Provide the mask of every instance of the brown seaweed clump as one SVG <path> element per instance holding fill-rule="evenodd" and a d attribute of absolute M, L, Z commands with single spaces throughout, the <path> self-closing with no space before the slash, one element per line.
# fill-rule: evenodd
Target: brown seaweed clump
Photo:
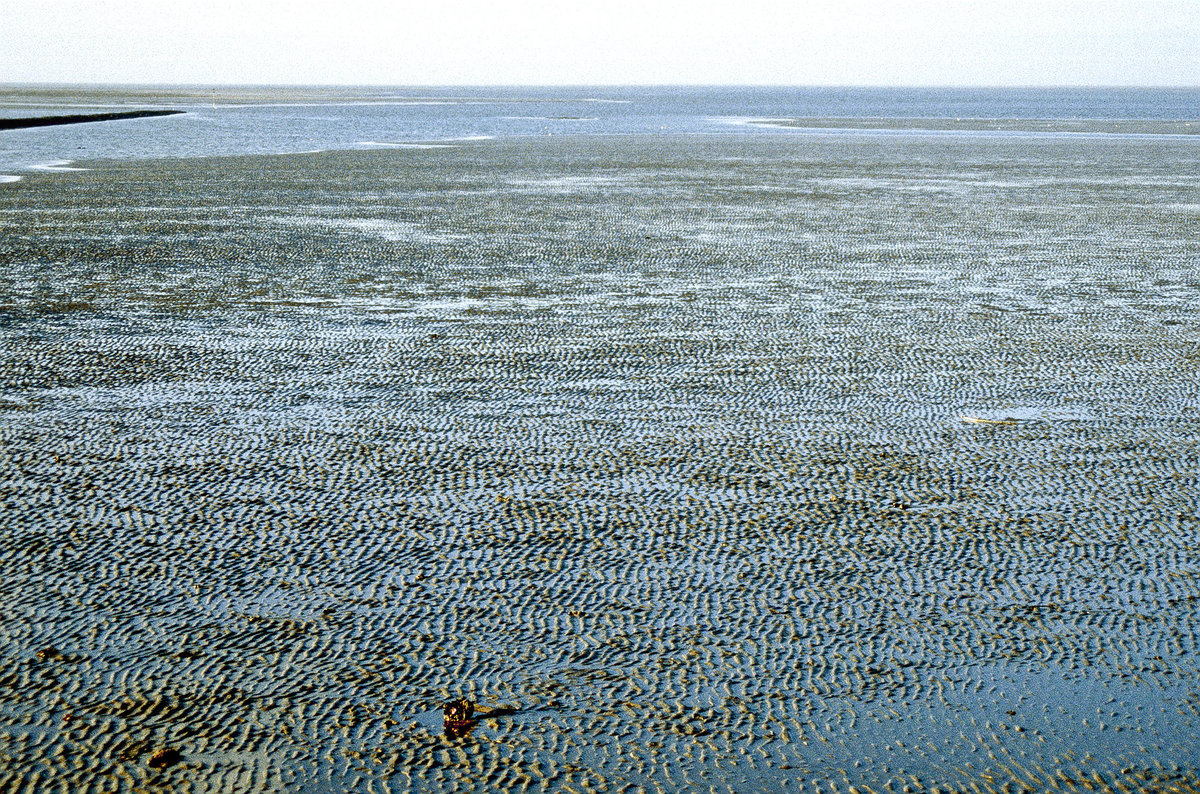
<path fill-rule="evenodd" d="M 456 737 L 464 735 L 474 727 L 474 720 L 475 708 L 473 703 L 465 698 L 447 702 L 443 706 L 443 717 L 445 734 Z"/>
<path fill-rule="evenodd" d="M 179 763 L 182 759 L 181 753 L 177 750 L 170 748 L 165 748 L 156 751 L 149 759 L 148 764 L 152 769 L 164 769 Z"/>

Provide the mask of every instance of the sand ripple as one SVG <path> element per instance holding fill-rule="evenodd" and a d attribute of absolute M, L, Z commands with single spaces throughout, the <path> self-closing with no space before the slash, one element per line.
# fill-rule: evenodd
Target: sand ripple
<path fill-rule="evenodd" d="M 1199 520 L 1196 358 L 1200 250 L 1194 232 L 1196 148 L 1164 140 L 708 139 L 570 139 L 464 142 L 456 148 L 91 166 L 83 172 L 29 175 L 18 191 L 0 192 L 0 560 L 0 789 L 128 791 L 771 790 L 1157 790 L 1198 786 Z M 458 696 L 515 710 L 455 739 L 442 734 L 441 702 Z M 178 749 L 182 762 L 156 770 L 148 762 L 160 748 Z"/>

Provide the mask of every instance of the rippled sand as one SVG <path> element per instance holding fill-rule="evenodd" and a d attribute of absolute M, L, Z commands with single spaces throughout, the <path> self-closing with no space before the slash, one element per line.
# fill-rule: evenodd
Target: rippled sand
<path fill-rule="evenodd" d="M 197 161 L 87 163 L 88 171 L 35 174 L 0 191 L 0 789 L 92 791 L 813 790 L 1188 790 L 1200 787 L 1200 531 L 1199 527 L 1200 148 L 1185 140 L 688 137 L 465 141 L 453 147 Z M 453 696 L 516 710 L 455 739 L 442 734 L 441 703 Z M 182 761 L 157 770 L 160 749 L 178 750 Z"/>

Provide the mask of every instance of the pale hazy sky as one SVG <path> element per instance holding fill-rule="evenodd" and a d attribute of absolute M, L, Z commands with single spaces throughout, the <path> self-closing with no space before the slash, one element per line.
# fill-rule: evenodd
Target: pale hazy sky
<path fill-rule="evenodd" d="M 1200 0 L 784 0 L 616 0 L 576 3 L 565 0 L 13 0 L 0 0 L 0 81 L 101 82 L 443 84 L 644 84 L 651 83 L 840 85 L 1200 85 Z"/>

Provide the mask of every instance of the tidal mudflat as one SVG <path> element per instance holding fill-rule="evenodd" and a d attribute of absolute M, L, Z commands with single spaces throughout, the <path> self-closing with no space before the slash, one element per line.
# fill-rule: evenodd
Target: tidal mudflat
<path fill-rule="evenodd" d="M 658 791 L 1193 790 L 1200 787 L 1200 381 L 1200 147 L 1161 136 L 732 136 L 531 138 L 293 156 L 79 163 L 89 171 L 32 174 L 0 191 L 0 788 L 33 791 Z M 455 697 L 509 711 L 454 738 L 442 732 L 441 704 Z"/>

